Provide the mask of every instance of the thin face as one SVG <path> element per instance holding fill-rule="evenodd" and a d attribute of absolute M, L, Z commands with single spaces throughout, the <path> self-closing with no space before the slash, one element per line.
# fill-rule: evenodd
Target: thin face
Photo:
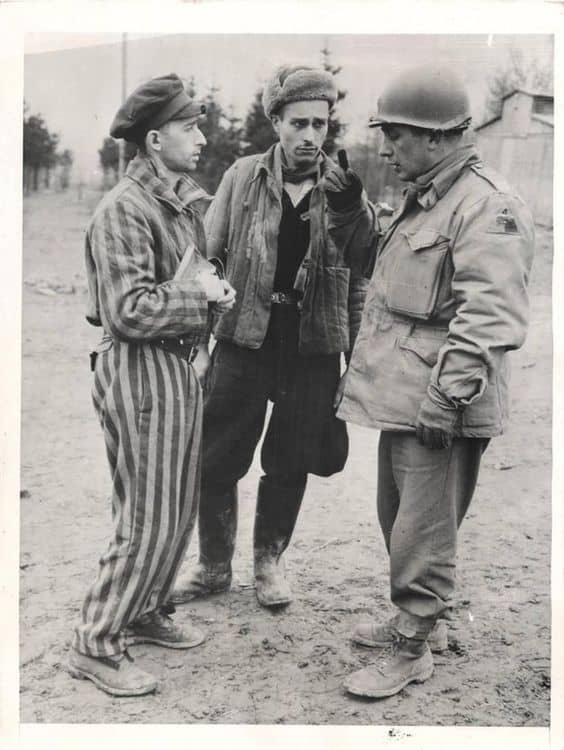
<path fill-rule="evenodd" d="M 191 119 L 189 120 L 174 120 L 169 122 L 159 130 L 160 144 L 159 156 L 166 167 L 173 172 L 179 173 L 190 172 L 197 169 L 199 157 L 202 149 L 206 144 L 206 140 L 198 125 L 198 120 Z"/>
<path fill-rule="evenodd" d="M 284 106 L 279 115 L 272 118 L 274 128 L 278 136 L 288 164 L 292 168 L 305 168 L 315 162 L 327 134 L 329 113 L 329 104 L 323 100 L 293 102 Z"/>
<path fill-rule="evenodd" d="M 425 131 L 418 132 L 417 130 L 405 125 L 391 125 L 382 126 L 381 143 L 379 151 L 380 156 L 386 159 L 394 169 L 402 181 L 412 181 L 430 169 L 434 162 L 434 154 L 429 148 L 429 134 Z"/>

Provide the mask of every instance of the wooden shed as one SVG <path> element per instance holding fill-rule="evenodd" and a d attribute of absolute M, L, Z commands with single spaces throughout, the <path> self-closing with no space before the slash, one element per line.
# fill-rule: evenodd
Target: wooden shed
<path fill-rule="evenodd" d="M 505 176 L 531 208 L 536 222 L 551 227 L 553 219 L 553 161 L 554 139 L 554 96 L 544 93 L 518 89 L 506 95 L 502 101 L 501 114 L 486 121 L 475 127 L 476 145 L 485 162 Z"/>

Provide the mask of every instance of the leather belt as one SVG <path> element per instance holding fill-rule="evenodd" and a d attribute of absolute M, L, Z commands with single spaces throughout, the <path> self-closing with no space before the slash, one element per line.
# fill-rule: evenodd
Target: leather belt
<path fill-rule="evenodd" d="M 174 338 L 167 338 L 153 339 L 150 343 L 166 351 L 177 355 L 185 359 L 190 363 L 192 363 L 196 357 L 199 351 L 198 346 L 193 345 L 189 338 L 176 337 Z"/>
<path fill-rule="evenodd" d="M 273 292 L 271 295 L 271 301 L 273 304 L 290 305 L 297 305 L 298 301 L 298 298 L 295 292 Z"/>

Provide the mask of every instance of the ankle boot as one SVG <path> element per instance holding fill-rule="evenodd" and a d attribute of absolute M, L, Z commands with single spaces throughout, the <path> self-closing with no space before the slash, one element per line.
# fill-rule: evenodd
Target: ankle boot
<path fill-rule="evenodd" d="M 262 606 L 273 607 L 289 604 L 292 598 L 289 585 L 285 577 L 282 556 L 288 545 L 293 532 L 305 490 L 305 480 L 298 486 L 281 486 L 268 477 L 262 477 L 259 483 L 254 531 L 254 568 L 257 599 Z"/>
<path fill-rule="evenodd" d="M 196 598 L 228 590 L 231 585 L 232 574 L 231 563 L 234 551 L 237 526 L 238 505 L 237 498 L 237 486 L 222 492 L 203 491 L 201 498 L 198 521 L 198 529 L 200 550 L 198 563 L 194 568 L 178 578 L 170 600 L 174 604 L 181 604 Z"/>
<path fill-rule="evenodd" d="M 409 684 L 423 682 L 431 676 L 434 668 L 433 659 L 427 640 L 434 625 L 433 621 L 420 618 L 401 612 L 393 624 L 388 626 L 392 632 L 389 645 L 379 651 L 375 663 L 352 674 L 344 681 L 345 690 L 353 695 L 374 698 L 383 698 L 396 694 Z"/>

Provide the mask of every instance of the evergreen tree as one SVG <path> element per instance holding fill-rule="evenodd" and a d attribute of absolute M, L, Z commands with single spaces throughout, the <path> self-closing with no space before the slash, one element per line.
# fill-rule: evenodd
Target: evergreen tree
<path fill-rule="evenodd" d="M 104 175 L 104 188 L 108 188 L 115 184 L 119 175 L 119 168 L 120 150 L 118 141 L 110 137 L 106 137 L 103 142 L 102 148 L 98 150 L 99 158 Z M 125 142 L 125 164 L 127 165 L 137 152 L 137 148 L 135 144 L 129 142 Z"/>
<path fill-rule="evenodd" d="M 346 130 L 346 125 L 341 122 L 338 113 L 338 103 L 344 99 L 347 93 L 346 90 L 337 88 L 337 99 L 336 106 L 329 120 L 329 124 L 327 137 L 323 145 L 323 150 L 330 155 L 334 155 L 339 145 L 339 142 Z M 326 45 L 321 51 L 323 69 L 336 77 L 342 69 L 342 67 L 333 65 L 331 61 L 331 54 L 329 49 Z"/>
<path fill-rule="evenodd" d="M 216 87 L 211 87 L 205 99 L 206 109 L 206 116 L 200 127 L 207 140 L 207 144 L 203 151 L 195 178 L 206 190 L 213 194 L 217 188 L 224 173 L 231 164 L 242 155 L 242 139 L 243 131 L 240 119 L 234 116 L 232 110 L 226 113 L 217 98 L 220 89 Z"/>
<path fill-rule="evenodd" d="M 50 132 L 42 116 L 38 114 L 27 116 L 27 105 L 24 104 L 23 141 L 24 188 L 27 192 L 30 188 L 36 191 L 39 187 L 39 176 L 42 169 L 44 171 L 45 179 L 45 186 L 49 188 L 51 169 L 57 164 L 57 148 L 59 141 L 59 135 Z"/>
<path fill-rule="evenodd" d="M 263 153 L 273 144 L 277 141 L 276 135 L 273 129 L 271 121 L 267 118 L 262 105 L 262 90 L 258 90 L 256 93 L 245 120 L 244 129 L 244 145 L 243 150 L 244 154 L 252 154 Z"/>
<path fill-rule="evenodd" d="M 553 73 L 551 65 L 541 66 L 536 60 L 526 63 L 522 50 L 514 47 L 510 52 L 508 65 L 504 68 L 499 68 L 496 73 L 490 80 L 486 108 L 488 116 L 496 117 L 501 114 L 503 99 L 506 95 L 520 88 L 529 88 L 551 94 L 553 86 Z"/>
<path fill-rule="evenodd" d="M 73 161 L 73 152 L 66 148 L 58 158 L 58 162 L 61 166 L 61 170 L 59 178 L 59 186 L 62 191 L 67 190 L 70 184 L 70 177 Z"/>

